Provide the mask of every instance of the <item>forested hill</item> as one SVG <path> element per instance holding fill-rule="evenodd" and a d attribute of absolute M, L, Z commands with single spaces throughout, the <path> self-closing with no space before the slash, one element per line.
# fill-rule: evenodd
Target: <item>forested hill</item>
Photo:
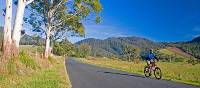
<path fill-rule="evenodd" d="M 97 39 L 91 38 L 80 41 L 75 44 L 79 44 L 79 45 L 83 43 L 89 44 L 90 45 L 95 46 L 99 47 L 97 46 L 102 46 L 102 44 L 105 45 L 115 45 L 119 44 L 117 45 L 123 44 L 121 45 L 125 44 L 129 44 L 133 45 L 142 49 L 156 48 L 160 48 L 165 46 L 164 45 L 159 43 L 157 43 L 147 39 L 138 37 L 117 37 L 119 38 L 111 37 L 113 38 L 108 38 L 104 40 Z"/>
<path fill-rule="evenodd" d="M 152 48 L 157 49 L 166 47 L 163 44 L 157 43 L 147 39 L 138 37 L 119 37 L 117 38 L 114 37 L 110 38 L 103 40 L 91 38 L 80 41 L 74 44 L 80 45 L 83 44 L 87 44 L 91 46 L 92 48 L 92 55 L 97 56 L 107 56 L 122 57 L 123 55 L 123 48 L 127 46 L 127 45 L 131 45 L 141 49 L 142 50 L 144 50 Z"/>
<path fill-rule="evenodd" d="M 197 57 L 195 58 L 200 58 L 200 37 L 194 38 L 193 40 L 184 42 L 168 43 L 161 43 L 152 41 L 144 38 L 136 37 L 120 37 L 116 38 L 110 38 L 103 40 L 91 38 L 80 41 L 74 44 L 80 45 L 83 44 L 87 44 L 91 46 L 92 48 L 92 55 L 97 56 L 110 56 L 121 57 L 123 53 L 123 47 L 125 47 L 127 45 L 131 45 L 136 47 L 140 49 L 141 51 L 152 48 L 157 49 L 169 47 L 174 47 L 178 48 L 191 55 Z"/>

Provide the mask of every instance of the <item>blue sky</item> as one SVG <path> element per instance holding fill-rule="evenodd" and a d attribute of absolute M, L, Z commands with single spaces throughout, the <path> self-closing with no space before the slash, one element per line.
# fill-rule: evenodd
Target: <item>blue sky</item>
<path fill-rule="evenodd" d="M 109 37 L 132 36 L 137 36 L 146 38 L 151 39 L 155 41 L 185 41 L 190 40 L 195 37 L 199 35 L 200 35 L 200 0 L 100 0 L 103 6 L 103 10 L 101 14 L 102 19 L 102 23 L 97 25 L 91 22 L 86 21 L 85 24 L 86 30 L 86 34 L 85 38 L 75 37 L 69 37 L 70 42 L 74 42 L 87 38 L 93 38 L 104 39 Z M 1 9 L 6 6 L 5 5 L 5 1 L 1 0 L 0 3 L 1 4 L 0 9 Z M 0 17 L 0 25 L 3 25 L 3 18 L 1 14 Z M 25 27 L 28 29 L 28 26 Z"/>

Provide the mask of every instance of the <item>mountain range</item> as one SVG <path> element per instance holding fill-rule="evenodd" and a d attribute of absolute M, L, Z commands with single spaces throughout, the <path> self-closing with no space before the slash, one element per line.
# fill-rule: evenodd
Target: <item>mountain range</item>
<path fill-rule="evenodd" d="M 144 38 L 132 36 L 133 37 L 120 37 L 114 38 L 116 37 L 108 38 L 103 40 L 91 38 L 83 40 L 80 41 L 75 43 L 75 44 L 79 45 L 83 44 L 87 44 L 91 46 L 92 50 L 92 55 L 95 56 L 100 56 L 113 57 L 117 57 L 119 58 L 123 56 L 123 49 L 126 45 L 130 45 L 134 46 L 138 48 L 142 51 L 146 51 L 150 49 L 157 49 L 155 50 L 164 49 L 169 49 L 170 46 L 170 50 L 174 52 L 177 51 L 181 52 L 181 54 L 186 55 L 190 55 L 200 59 L 200 37 L 197 37 L 190 41 L 182 42 L 175 42 L 177 43 L 169 42 L 155 42 L 151 40 Z"/>

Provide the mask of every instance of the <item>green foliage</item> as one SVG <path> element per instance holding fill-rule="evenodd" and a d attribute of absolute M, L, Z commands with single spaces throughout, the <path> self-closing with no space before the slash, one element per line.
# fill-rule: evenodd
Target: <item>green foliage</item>
<path fill-rule="evenodd" d="M 60 42 L 56 42 L 53 47 L 53 53 L 57 55 L 64 56 L 64 55 L 68 56 L 72 56 L 74 51 L 74 47 L 75 48 L 73 44 L 72 44 L 66 40 Z"/>
<path fill-rule="evenodd" d="M 23 63 L 27 68 L 31 68 L 35 70 L 36 70 L 38 66 L 37 65 L 35 61 L 33 60 L 35 59 L 33 59 L 28 55 L 24 52 L 23 51 L 19 53 L 21 54 L 19 56 L 21 57 L 19 59 L 21 63 Z"/>
<path fill-rule="evenodd" d="M 91 51 L 91 47 L 89 45 L 85 44 L 81 44 L 81 45 L 77 47 L 76 51 L 76 55 L 74 56 L 78 57 L 85 58 L 90 55 Z"/>
<path fill-rule="evenodd" d="M 140 53 L 139 49 L 135 47 L 132 45 L 126 45 L 123 50 L 125 52 L 123 53 L 125 58 L 129 61 L 133 61 L 135 59 L 139 58 L 139 53 Z"/>
<path fill-rule="evenodd" d="M 45 30 L 49 30 L 51 33 L 51 37 L 59 36 L 61 40 L 62 37 L 65 33 L 62 32 L 70 32 L 74 34 L 72 35 L 84 36 L 85 32 L 85 28 L 83 24 L 83 20 L 86 20 L 87 17 L 90 16 L 94 15 L 96 18 L 94 18 L 96 23 L 99 23 L 100 21 L 99 13 L 102 11 L 102 6 L 99 0 L 75 0 L 71 1 L 67 0 L 58 0 L 51 2 L 51 0 L 36 0 L 28 6 L 26 7 L 29 8 L 31 13 L 29 15 L 27 18 L 24 18 L 24 21 L 32 25 L 33 31 L 40 32 L 44 32 Z M 67 6 L 66 4 L 67 2 Z"/>
<path fill-rule="evenodd" d="M 7 64 L 7 69 L 9 74 L 15 74 L 16 70 L 16 66 L 14 62 L 14 59 L 13 58 L 9 59 L 9 60 Z"/>

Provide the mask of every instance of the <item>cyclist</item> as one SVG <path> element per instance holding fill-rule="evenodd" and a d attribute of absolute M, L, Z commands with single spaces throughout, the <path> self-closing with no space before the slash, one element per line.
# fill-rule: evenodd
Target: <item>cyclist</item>
<path fill-rule="evenodd" d="M 146 61 L 148 68 L 151 64 L 151 62 L 155 62 L 155 59 L 158 60 L 156 56 L 153 52 L 153 49 L 150 49 L 148 56 L 146 57 Z"/>

